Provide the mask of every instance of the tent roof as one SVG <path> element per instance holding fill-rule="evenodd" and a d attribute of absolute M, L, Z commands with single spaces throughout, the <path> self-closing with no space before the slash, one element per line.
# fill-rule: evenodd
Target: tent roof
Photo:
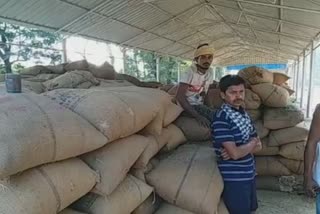
<path fill-rule="evenodd" d="M 193 53 L 198 44 L 208 41 L 215 49 L 215 62 L 222 65 L 252 63 L 285 63 L 291 59 L 296 59 L 311 43 L 317 36 L 320 31 L 320 0 L 187 0 L 56 0 L 0 0 L 0 20 L 23 25 L 36 27 L 56 32 L 65 33 L 69 35 L 79 35 L 94 39 L 116 43 L 125 46 L 152 51 L 162 54 L 192 59 Z"/>

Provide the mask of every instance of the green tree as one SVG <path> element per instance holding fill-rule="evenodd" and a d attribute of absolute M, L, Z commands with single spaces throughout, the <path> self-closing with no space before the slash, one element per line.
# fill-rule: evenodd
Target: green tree
<path fill-rule="evenodd" d="M 52 48 L 55 43 L 61 39 L 60 35 L 55 34 L 36 29 L 28 28 L 2 22 L 0 22 L 0 67 L 5 70 L 6 73 L 11 73 L 13 69 L 13 65 L 23 61 L 27 61 L 31 59 L 36 59 L 38 63 L 42 63 L 42 59 L 50 59 L 51 64 L 60 63 L 62 59 L 61 53 L 59 51 Z"/>

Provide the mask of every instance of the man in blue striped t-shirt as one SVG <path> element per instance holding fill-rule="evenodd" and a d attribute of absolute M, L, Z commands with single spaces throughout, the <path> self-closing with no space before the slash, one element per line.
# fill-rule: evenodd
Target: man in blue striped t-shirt
<path fill-rule="evenodd" d="M 258 208 L 255 183 L 255 163 L 253 153 L 261 149 L 261 142 L 257 135 L 255 128 L 250 118 L 242 106 L 244 102 L 245 92 L 245 83 L 243 79 L 236 75 L 227 75 L 221 79 L 219 85 L 224 103 L 220 109 L 215 114 L 212 126 L 213 134 L 214 148 L 218 158 L 218 166 L 224 181 L 224 189 L 222 197 L 230 213 L 231 214 L 250 214 L 255 212 Z"/>

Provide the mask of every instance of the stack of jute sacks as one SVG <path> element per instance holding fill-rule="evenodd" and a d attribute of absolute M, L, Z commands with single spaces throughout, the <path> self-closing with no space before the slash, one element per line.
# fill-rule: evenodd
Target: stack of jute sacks
<path fill-rule="evenodd" d="M 137 85 L 135 86 L 155 88 L 161 85 L 155 82 L 140 82 L 137 78 L 124 74 L 118 74 L 108 62 L 104 62 L 103 64 L 98 66 L 91 63 L 86 60 L 79 60 L 81 61 L 70 62 L 57 65 L 38 65 L 22 69 L 20 72 L 22 79 L 22 86 L 38 94 L 49 91 L 61 88 L 73 88 L 86 89 L 99 86 L 102 87 L 109 87 L 121 85 L 122 86 L 130 86 Z M 3 77 L 1 81 L 5 81 Z"/>
<path fill-rule="evenodd" d="M 91 213 L 95 214 L 110 213 L 117 214 L 180 213 L 223 214 L 227 212 L 220 198 L 224 186 L 215 161 L 214 153 L 211 148 L 206 148 L 195 145 L 183 145 L 187 140 L 181 130 L 172 124 L 183 110 L 172 102 L 169 95 L 161 90 L 144 88 L 133 86 L 111 87 L 106 83 L 108 87 L 95 87 L 88 89 L 61 88 L 52 90 L 41 95 L 35 94 L 28 90 L 21 94 L 7 94 L 1 86 L 0 100 L 1 148 L 0 169 L 1 186 L 0 193 L 0 213 L 19 214 Z M 151 159 L 158 154 L 162 154 L 164 158 Z"/>
<path fill-rule="evenodd" d="M 257 180 L 257 184 L 259 188 L 266 189 L 286 191 L 295 191 L 300 181 L 299 177 L 303 172 L 303 157 L 304 149 L 308 133 L 308 128 L 304 122 L 304 115 L 302 111 L 290 102 L 290 97 L 294 92 L 288 86 L 286 82 L 290 78 L 286 75 L 281 73 L 274 73 L 264 69 L 254 66 L 239 71 L 238 75 L 242 77 L 247 83 L 245 102 L 244 106 L 255 124 L 258 134 L 262 140 L 263 149 L 256 154 Z M 221 98 L 219 89 L 211 89 L 206 100 L 206 104 L 213 108 L 218 108 L 223 102 Z"/>

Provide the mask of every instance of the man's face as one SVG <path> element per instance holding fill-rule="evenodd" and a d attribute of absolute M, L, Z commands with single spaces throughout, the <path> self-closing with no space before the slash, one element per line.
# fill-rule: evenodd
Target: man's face
<path fill-rule="evenodd" d="M 211 66 L 213 59 L 213 55 L 202 55 L 200 56 L 199 56 L 197 60 L 197 64 L 202 68 L 205 69 L 209 69 L 210 65 Z"/>
<path fill-rule="evenodd" d="M 237 108 L 238 108 L 244 103 L 245 93 L 245 88 L 243 84 L 239 84 L 241 85 L 231 86 L 229 87 L 225 93 L 221 92 L 221 96 L 225 101 L 227 103 Z"/>

